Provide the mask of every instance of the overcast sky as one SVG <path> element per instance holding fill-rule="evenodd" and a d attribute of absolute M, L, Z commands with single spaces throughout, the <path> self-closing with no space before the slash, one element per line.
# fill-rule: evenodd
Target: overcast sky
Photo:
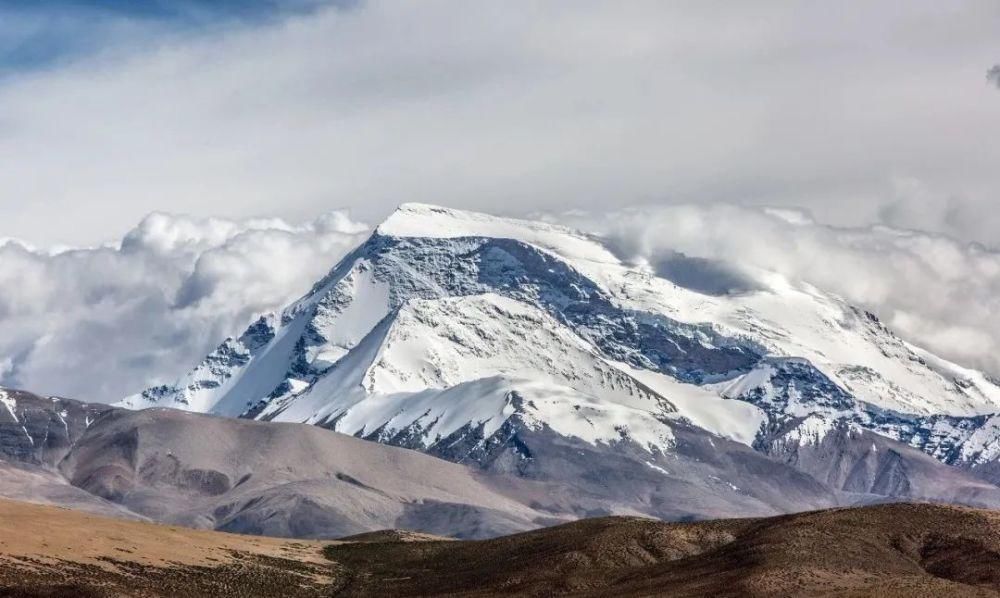
<path fill-rule="evenodd" d="M 119 237 L 152 210 L 232 217 L 277 216 L 303 221 L 342 206 L 366 220 L 378 219 L 397 203 L 414 200 L 514 213 L 543 209 L 709 201 L 805 207 L 830 224 L 886 223 L 934 230 L 995 245 L 1000 222 L 994 206 L 1000 186 L 1000 91 L 986 75 L 1000 60 L 1000 4 L 994 0 L 879 2 L 548 1 L 524 3 L 447 1 L 350 2 L 217 0 L 6 0 L 0 7 L 0 234 L 40 244 L 91 243 Z"/>
<path fill-rule="evenodd" d="M 608 234 L 678 237 L 642 246 L 650 253 L 678 250 L 724 259 L 743 259 L 810 279 L 880 312 L 911 338 L 957 359 L 1000 373 L 1000 260 L 1000 130 L 1000 2 L 983 1 L 749 2 L 677 1 L 421 2 L 193 0 L 0 0 L 0 238 L 17 238 L 38 251 L 8 245 L 0 255 L 0 354 L 0 380 L 94 398 L 136 388 L 184 363 L 257 309 L 272 308 L 303 290 L 356 240 L 363 223 L 375 223 L 400 202 L 420 201 L 513 215 L 574 213 L 580 226 L 607 229 L 609 214 L 643 214 Z M 138 356 L 111 380 L 98 382 L 65 365 L 68 355 L 85 349 L 89 335 L 102 335 Z M 263 289 L 248 305 L 212 307 L 221 289 L 247 281 Z M 759 207 L 791 207 L 812 215 L 797 228 Z M 249 245 L 261 242 L 310 264 L 284 265 Z M 111 247 L 59 257 L 49 255 L 51 247 L 107 244 Z M 205 303 L 176 300 L 199 277 Z M 238 260 L 238 274 L 196 269 Z M 676 218 L 694 214 L 704 229 L 678 228 Z M 742 252 L 733 238 L 755 246 Z"/>

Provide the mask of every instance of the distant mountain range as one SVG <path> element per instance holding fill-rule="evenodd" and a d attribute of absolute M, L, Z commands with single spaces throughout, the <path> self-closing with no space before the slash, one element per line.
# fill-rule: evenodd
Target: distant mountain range
<path fill-rule="evenodd" d="M 279 313 L 263 315 L 239 335 L 228 339 L 179 381 L 122 399 L 114 408 L 0 390 L 0 454 L 22 475 L 42 478 L 58 499 L 139 517 L 253 533 L 317 537 L 396 527 L 464 537 L 490 536 L 592 515 L 647 515 L 670 519 L 768 515 L 823 507 L 900 500 L 929 500 L 1000 508 L 1000 386 L 985 374 L 943 360 L 895 336 L 877 317 L 811 285 L 757 270 L 737 289 L 691 282 L 645 266 L 627 264 L 595 238 L 553 224 L 515 220 L 418 204 L 404 205 L 300 299 Z"/>

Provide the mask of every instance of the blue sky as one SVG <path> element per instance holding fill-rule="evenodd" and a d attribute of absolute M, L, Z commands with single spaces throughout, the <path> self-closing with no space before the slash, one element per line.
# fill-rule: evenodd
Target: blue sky
<path fill-rule="evenodd" d="M 96 52 L 122 45 L 138 50 L 167 36 L 204 33 L 213 29 L 263 23 L 283 17 L 307 13 L 329 3 L 323 0 L 0 0 L 0 76 L 55 66 L 65 62 L 83 59 Z M 337 3 L 343 7 L 354 4 L 349 1 Z"/>

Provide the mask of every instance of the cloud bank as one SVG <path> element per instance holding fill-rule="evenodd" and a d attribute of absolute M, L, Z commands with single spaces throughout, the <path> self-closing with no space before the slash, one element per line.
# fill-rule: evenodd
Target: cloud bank
<path fill-rule="evenodd" d="M 174 379 L 225 337 L 238 332 L 257 314 L 279 308 L 305 291 L 359 241 L 367 226 L 351 220 L 346 213 L 337 210 L 303 225 L 291 225 L 279 219 L 238 221 L 194 218 L 157 213 L 150 215 L 114 246 L 56 251 L 37 251 L 13 240 L 0 244 L 0 385 L 106 403 L 153 383 Z"/>
<path fill-rule="evenodd" d="M 818 223 L 806 212 L 719 204 L 667 206 L 619 211 L 609 214 L 562 214 L 557 220 L 598 232 L 626 260 L 649 263 L 663 275 L 674 278 L 678 251 L 697 267 L 697 290 L 740 292 L 752 286 L 754 268 L 779 272 L 791 279 L 805 281 L 876 313 L 903 338 L 954 361 L 993 373 L 1000 374 L 1000 253 L 975 243 L 969 244 L 948 237 L 880 225 L 860 228 L 834 227 Z M 689 281 L 692 274 L 681 270 Z"/>

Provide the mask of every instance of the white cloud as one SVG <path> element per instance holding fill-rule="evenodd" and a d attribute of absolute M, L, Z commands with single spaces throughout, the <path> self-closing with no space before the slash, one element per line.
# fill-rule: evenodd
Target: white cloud
<path fill-rule="evenodd" d="M 822 225 L 802 213 L 719 204 L 715 205 L 678 205 L 586 215 L 562 215 L 558 220 L 600 232 L 625 259 L 642 259 L 654 264 L 682 252 L 687 256 L 717 260 L 728 264 L 716 280 L 745 286 L 729 269 L 743 270 L 749 280 L 756 268 L 779 272 L 794 280 L 804 280 L 876 312 L 902 337 L 955 361 L 1000 374 L 1000 253 L 944 236 L 881 226 L 847 228 Z"/>
<path fill-rule="evenodd" d="M 792 7 L 787 3 L 556 1 L 511 8 L 508 3 L 431 0 L 419 3 L 367 1 L 348 11 L 332 9 L 261 23 L 158 36 L 149 26 L 112 35 L 101 53 L 0 82 L 0 233 L 40 244 L 94 242 L 115 237 L 151 210 L 244 218 L 267 213 L 302 220 L 335 205 L 350 206 L 364 219 L 378 219 L 401 201 L 420 201 L 516 214 L 534 209 L 601 208 L 642 203 L 723 201 L 739 204 L 807 207 L 822 221 L 853 226 L 875 222 L 887 214 L 903 222 L 894 181 L 913 177 L 957 209 L 920 217 L 919 226 L 986 242 L 998 237 L 1000 221 L 948 217 L 976 212 L 996 201 L 1000 182 L 1000 122 L 996 92 L 983 84 L 983 65 L 994 58 L 1000 8 L 992 0 L 873 2 L 853 10 L 833 11 L 821 3 Z"/>
<path fill-rule="evenodd" d="M 366 235 L 367 226 L 354 222 L 343 212 L 332 212 L 302 226 L 275 219 L 240 221 L 195 218 L 155 213 L 146 218 L 117 245 L 49 253 L 27 249 L 15 242 L 0 246 L 0 384 L 94 400 L 113 400 L 154 383 L 174 380 L 228 335 L 238 334 L 254 315 L 279 308 L 305 291 Z M 885 227 L 839 228 L 820 224 L 803 212 L 712 204 L 648 207 L 600 212 L 576 211 L 545 216 L 604 236 L 612 248 L 626 259 L 645 260 L 664 273 L 708 293 L 755 289 L 755 269 L 773 270 L 806 281 L 877 312 L 901 336 L 955 361 L 1000 373 L 1000 254 L 942 236 Z"/>
<path fill-rule="evenodd" d="M 157 213 L 146 217 L 119 245 L 41 253 L 10 241 L 0 246 L 0 384 L 88 400 L 109 401 L 141 389 L 151 383 L 173 379 L 225 337 L 238 332 L 257 314 L 277 309 L 304 292 L 360 240 L 367 227 L 351 220 L 344 212 L 332 212 L 298 227 L 276 219 L 237 222 L 219 219 L 201 219 Z"/>

